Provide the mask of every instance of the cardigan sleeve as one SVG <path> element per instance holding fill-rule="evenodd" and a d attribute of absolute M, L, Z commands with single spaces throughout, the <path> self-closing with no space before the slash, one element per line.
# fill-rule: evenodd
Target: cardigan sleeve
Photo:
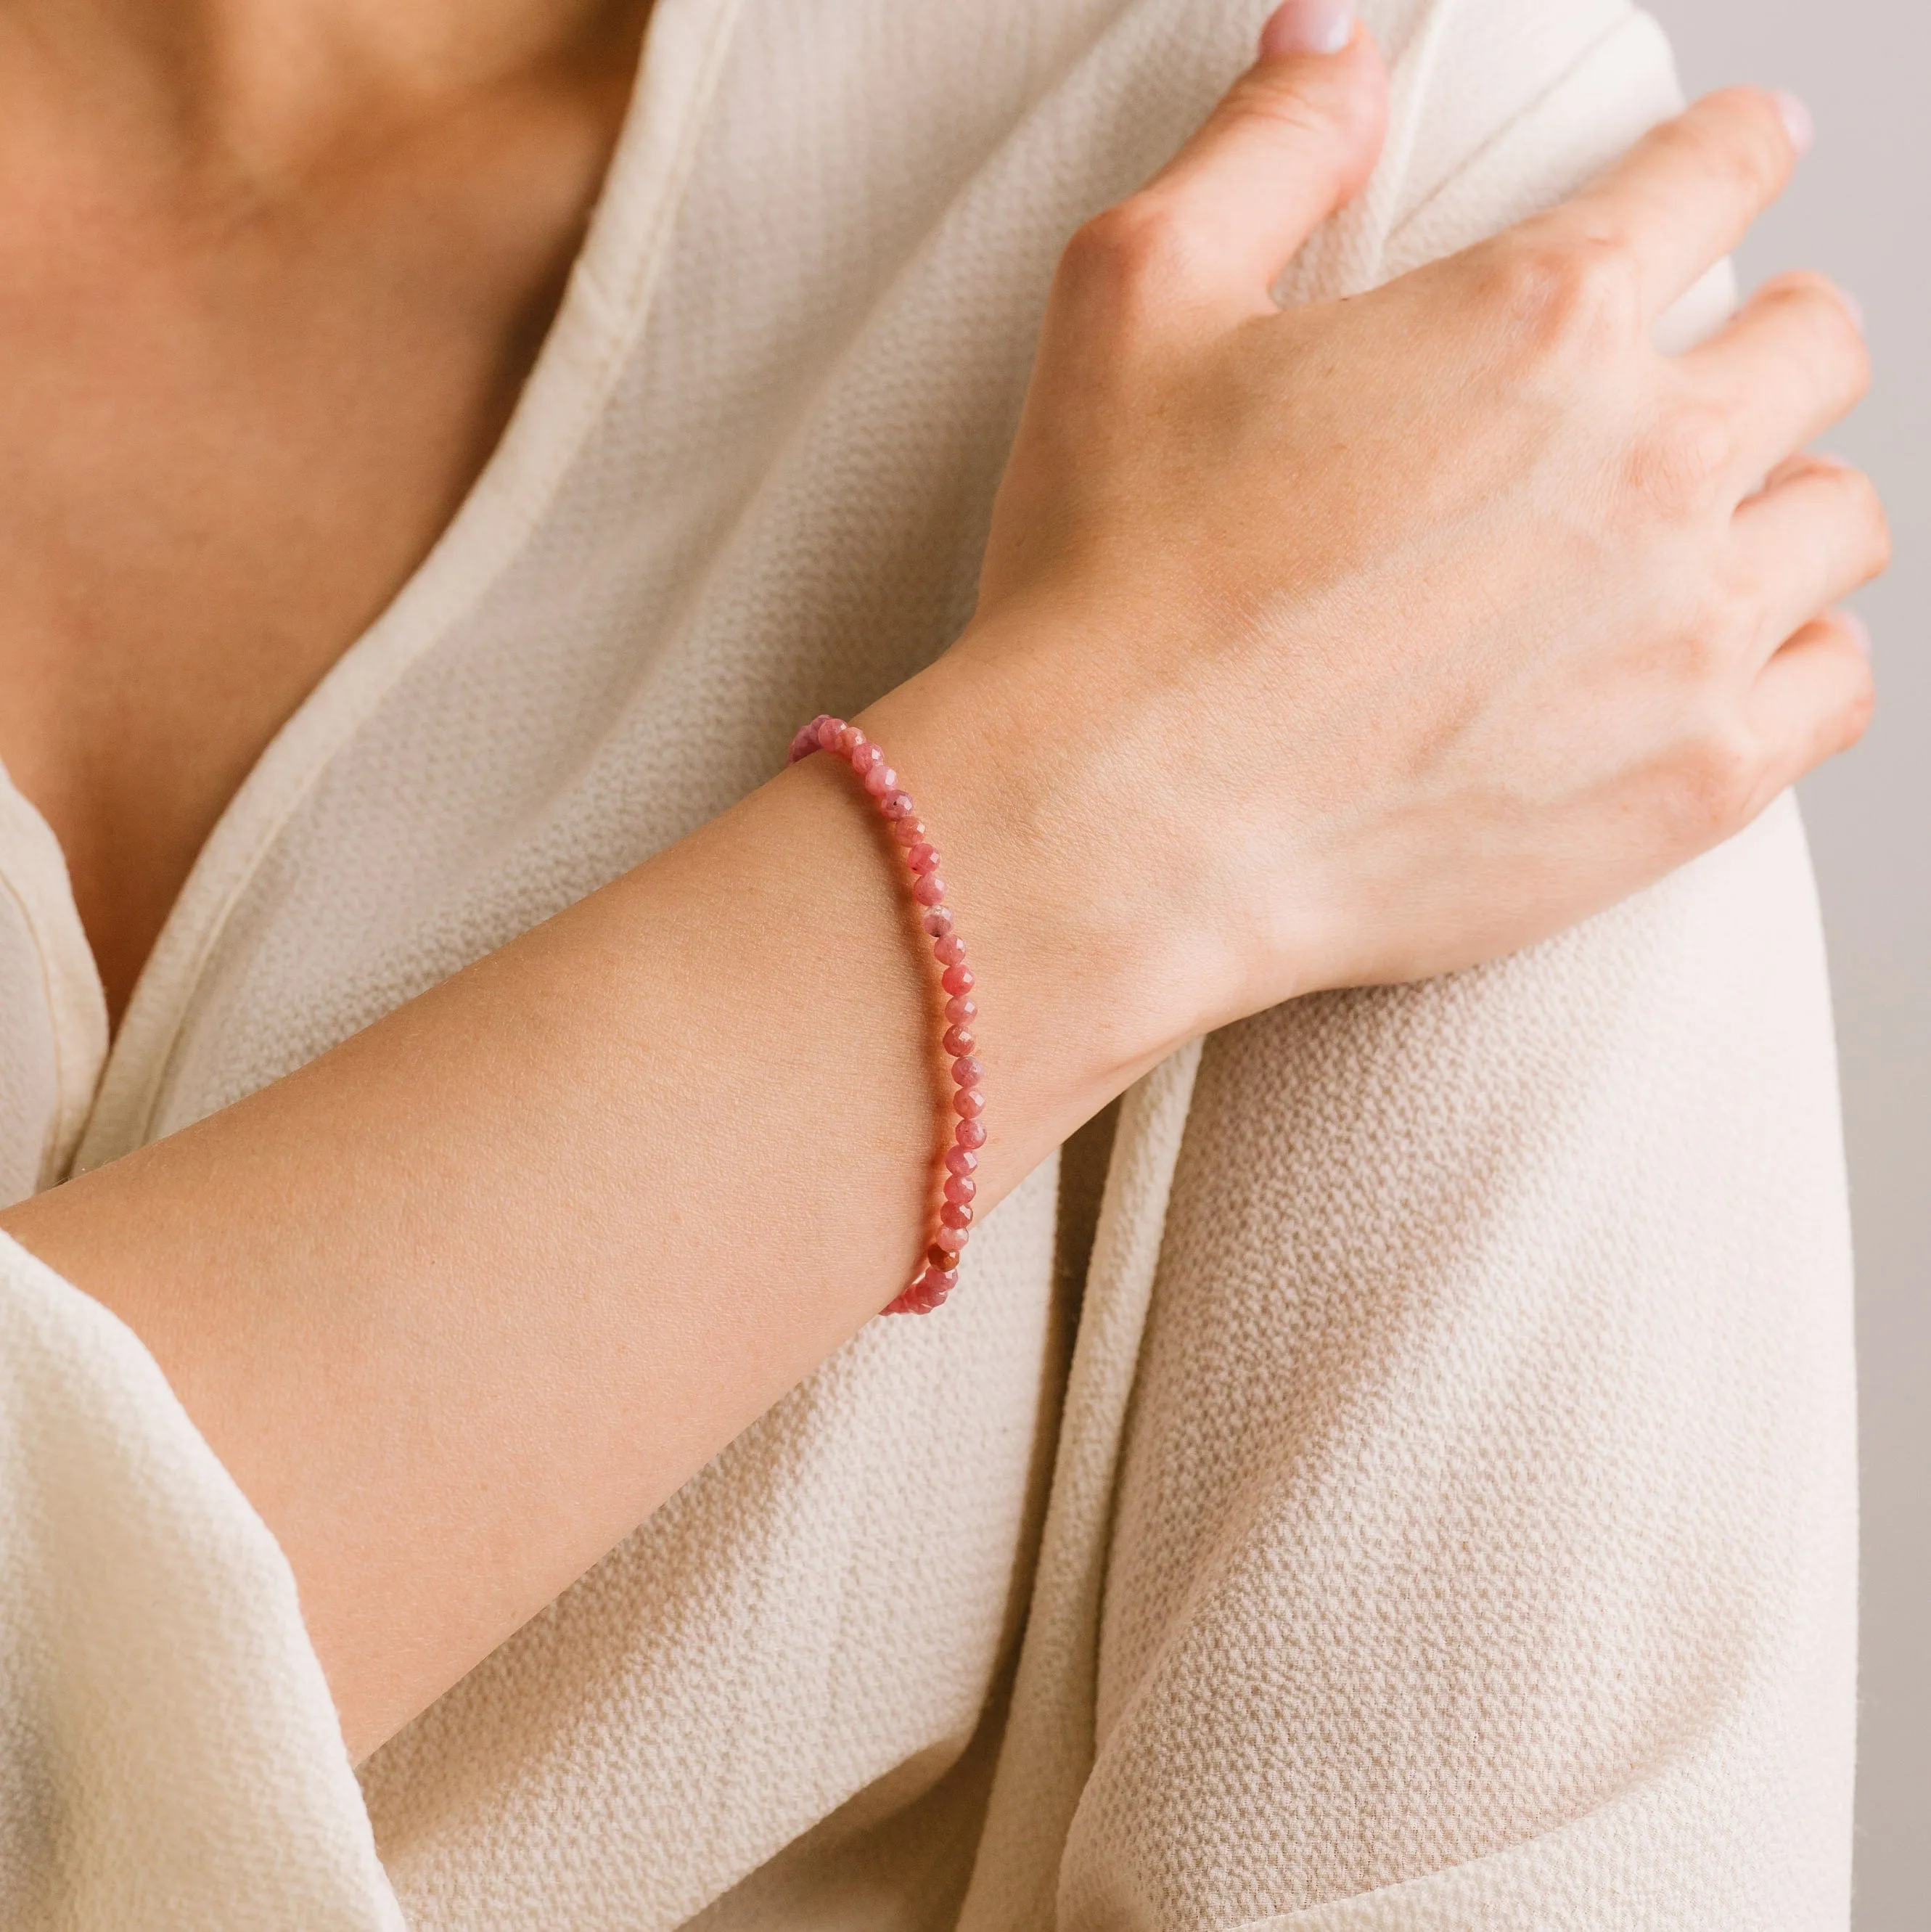
<path fill-rule="evenodd" d="M 1060 1932 L 1151 1926 L 1327 1932 L 1840 1932 L 1847 1920 L 1852 1740 L 1855 1516 L 1849 1246 L 1828 995 L 1818 916 L 1795 806 L 1786 799 L 1747 833 L 1630 903 L 1527 954 L 1438 982 L 1302 1000 L 1210 1039 L 1194 1090 L 1126 1426 L 1099 1627 L 1092 1759 L 1057 1869 Z M 1564 193 L 1677 102 L 1666 44 L 1644 16 L 1552 0 L 1439 0 L 1402 38 L 1384 177 L 1302 262 L 1290 293 L 1359 287 L 1462 244 Z M 1675 318 L 1679 336 L 1711 327 L 1728 298 L 1720 273 Z"/>
<path fill-rule="evenodd" d="M 400 1932 L 402 1921 L 382 1870 L 322 1671 L 304 1632 L 292 1573 L 269 1532 L 202 1438 L 137 1337 L 107 1310 L 0 1234 L 0 1922 L 20 1932 L 193 1932 L 243 1924 L 263 1932 Z"/>

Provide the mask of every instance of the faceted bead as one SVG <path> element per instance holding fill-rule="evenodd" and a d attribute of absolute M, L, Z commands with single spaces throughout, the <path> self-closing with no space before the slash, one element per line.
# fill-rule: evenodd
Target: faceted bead
<path fill-rule="evenodd" d="M 970 968 L 961 963 L 948 968 L 941 976 L 941 983 L 948 993 L 955 996 L 967 994 L 976 983 L 976 976 Z"/>
<path fill-rule="evenodd" d="M 935 873 L 927 873 L 919 877 L 913 888 L 913 896 L 920 904 L 928 907 L 939 904 L 946 896 L 945 882 Z M 964 988 L 950 990 L 963 991 Z"/>
<path fill-rule="evenodd" d="M 936 942 L 934 949 L 935 956 L 943 965 L 955 965 L 963 961 L 966 950 L 964 942 L 955 932 L 940 938 Z"/>
<path fill-rule="evenodd" d="M 849 761 L 854 772 L 862 778 L 868 776 L 871 770 L 883 762 L 883 753 L 878 746 L 868 741 L 861 742 L 849 755 Z"/>
<path fill-rule="evenodd" d="M 974 1118 L 961 1118 L 955 1130 L 955 1142 L 961 1148 L 976 1150 L 984 1146 L 987 1136 L 983 1120 Z"/>
<path fill-rule="evenodd" d="M 914 809 L 913 803 L 909 794 L 901 790 L 888 790 L 880 800 L 880 808 L 883 817 L 889 820 L 898 821 L 912 815 Z M 866 789 L 871 789 L 868 780 Z"/>
<path fill-rule="evenodd" d="M 865 774 L 864 784 L 865 790 L 875 798 L 882 799 L 897 788 L 897 774 L 893 769 L 881 763 L 874 766 Z"/>
<path fill-rule="evenodd" d="M 933 1268 L 946 1272 L 955 1271 L 958 1265 L 959 1250 L 940 1241 L 934 1241 L 926 1250 L 926 1261 Z"/>
<path fill-rule="evenodd" d="M 947 1150 L 943 1164 L 952 1176 L 961 1177 L 972 1174 L 978 1163 L 977 1154 L 968 1148 L 956 1145 Z"/>
<path fill-rule="evenodd" d="M 944 1198 L 949 1202 L 961 1204 L 970 1203 L 976 1196 L 976 1182 L 969 1177 L 958 1174 L 949 1179 L 944 1187 Z"/>
<path fill-rule="evenodd" d="M 975 1018 L 978 1010 L 976 1002 L 968 997 L 961 995 L 950 998 L 946 1002 L 943 1011 L 947 1019 L 956 1024 L 967 1024 Z"/>
<path fill-rule="evenodd" d="M 973 1210 L 969 1204 L 948 1202 L 940 1211 L 940 1222 L 943 1228 L 957 1229 L 969 1227 L 973 1218 Z"/>
<path fill-rule="evenodd" d="M 835 745 L 838 733 L 846 727 L 843 720 L 826 716 L 819 722 L 817 732 L 818 743 L 821 749 L 830 750 Z"/>
<path fill-rule="evenodd" d="M 982 1089 L 976 1087 L 961 1089 L 953 1095 L 952 1103 L 953 1111 L 964 1119 L 973 1119 L 982 1113 L 985 1103 L 984 1094 Z"/>
<path fill-rule="evenodd" d="M 924 821 L 916 815 L 899 818 L 892 826 L 893 836 L 898 842 L 908 848 L 925 839 L 926 830 Z"/>
<path fill-rule="evenodd" d="M 848 760 L 859 747 L 867 742 L 863 734 L 855 727 L 847 724 L 838 732 L 830 748 L 838 755 Z"/>
<path fill-rule="evenodd" d="M 928 934 L 935 938 L 943 938 L 952 934 L 954 928 L 953 916 L 947 908 L 940 905 L 927 911 L 921 921 L 922 929 Z"/>
<path fill-rule="evenodd" d="M 929 1291 L 937 1298 L 941 1300 L 958 1286 L 958 1275 L 956 1269 L 946 1270 L 928 1270 L 923 1279 L 929 1284 Z"/>
<path fill-rule="evenodd" d="M 928 873 L 935 870 L 940 862 L 940 856 L 936 848 L 928 842 L 921 842 L 911 847 L 907 855 L 907 862 L 913 871 L 919 873 Z"/>
<path fill-rule="evenodd" d="M 816 722 L 802 728 L 794 735 L 787 754 L 787 763 L 793 764 L 819 749 Z"/>
<path fill-rule="evenodd" d="M 982 1077 L 982 1068 L 978 1059 L 963 1054 L 954 1061 L 951 1071 L 954 1083 L 961 1088 L 970 1088 L 978 1086 Z"/>
<path fill-rule="evenodd" d="M 943 1036 L 941 1044 L 943 1049 L 949 1055 L 957 1057 L 973 1053 L 976 1046 L 976 1037 L 967 1028 L 959 1025 L 954 1025 L 949 1028 Z"/>

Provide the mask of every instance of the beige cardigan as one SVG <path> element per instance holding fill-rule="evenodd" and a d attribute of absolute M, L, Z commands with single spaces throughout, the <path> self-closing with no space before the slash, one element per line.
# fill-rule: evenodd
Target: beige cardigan
<path fill-rule="evenodd" d="M 976 1932 L 1292 1927 L 1298 1932 L 1823 1932 L 1845 1925 L 1851 1755 L 1854 1505 L 1846 1239 L 1823 962 L 1800 831 L 1787 805 L 1748 836 L 1627 907 L 1526 956 L 1430 986 L 1302 1000 L 1183 1052 L 1126 1098 L 1089 1269 L 1071 1160 L 1063 1217 L 1050 1166 L 988 1219 L 964 1292 L 937 1318 L 871 1324 L 552 1607 L 364 1766 L 351 1772 L 280 1554 L 124 1328 L 13 1246 L 0 1262 L 0 1924 L 93 1931 L 810 1927 Z M 979 541 L 1052 262 L 1070 228 L 1162 159 L 1244 61 L 1266 0 L 659 0 L 628 131 L 562 311 L 504 442 L 433 556 L 270 747 L 202 856 L 113 1047 L 58 852 L 31 809 L 0 790 L 0 1190 L 14 1197 L 164 1133 L 268 1082 L 713 814 L 775 767 L 799 718 L 857 706 L 940 650 L 970 611 Z M 1297 297 L 1357 289 L 1471 238 L 1564 189 L 1672 104 L 1666 50 L 1623 0 L 1376 0 L 1368 12 L 1395 61 L 1393 126 L 1381 170 L 1290 278 Z"/>

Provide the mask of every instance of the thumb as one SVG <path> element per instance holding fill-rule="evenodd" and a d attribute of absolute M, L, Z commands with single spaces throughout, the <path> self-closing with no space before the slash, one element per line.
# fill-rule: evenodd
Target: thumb
<path fill-rule="evenodd" d="M 1385 69 L 1371 36 L 1354 22 L 1353 0 L 1285 0 L 1263 27 L 1258 60 L 1219 103 L 1206 123 L 1138 198 L 1159 208 L 1188 236 L 1187 258 L 1194 271 L 1234 295 L 1261 300 L 1318 223 L 1361 188 L 1379 156 L 1387 105 Z"/>

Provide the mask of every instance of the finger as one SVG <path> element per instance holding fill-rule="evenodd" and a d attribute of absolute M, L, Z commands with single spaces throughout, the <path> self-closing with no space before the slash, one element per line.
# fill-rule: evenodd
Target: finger
<path fill-rule="evenodd" d="M 1353 24 L 1351 0 L 1288 0 L 1264 28 L 1260 58 L 1219 103 L 1205 124 L 1168 165 L 1122 208 L 1160 220 L 1184 236 L 1186 264 L 1206 291 L 1261 307 L 1268 304 L 1267 292 L 1319 222 L 1360 189 L 1378 156 L 1386 120 L 1386 71 L 1370 35 Z"/>
<path fill-rule="evenodd" d="M 1651 322 L 1740 241 L 1756 217 L 1780 194 L 1809 140 L 1809 116 L 1794 96 L 1738 87 L 1705 96 L 1681 115 L 1651 130 L 1621 159 L 1573 198 L 1537 220 L 1563 236 L 1620 246 L 1636 267 L 1645 320 Z"/>
<path fill-rule="evenodd" d="M 1856 743 L 1870 722 L 1875 698 L 1869 657 L 1869 640 L 1861 622 L 1849 612 L 1833 611 L 1810 620 L 1777 651 L 1759 673 L 1747 702 L 1746 722 L 1768 760 L 1762 794 L 1765 802 L 1823 761 Z"/>
<path fill-rule="evenodd" d="M 1810 458 L 1787 466 L 1779 481 L 1739 506 L 1732 521 L 1738 565 L 1758 615 L 1758 662 L 1813 614 L 1879 574 L 1890 561 L 1890 538 L 1882 506 L 1868 476 L 1830 458 Z"/>
<path fill-rule="evenodd" d="M 1739 488 L 1746 486 L 1837 422 L 1865 394 L 1870 380 L 1870 358 L 1858 322 L 1851 304 L 1824 278 L 1793 274 L 1765 284 L 1716 336 L 1677 358 L 1679 369 L 1697 394 L 1719 408 L 1732 427 Z"/>
<path fill-rule="evenodd" d="M 1846 467 L 1843 460 L 1826 454 L 1804 451 L 1790 454 L 1771 468 L 1760 480 L 1757 489 L 1751 494 L 1753 498 L 1810 472 L 1819 466 Z"/>

